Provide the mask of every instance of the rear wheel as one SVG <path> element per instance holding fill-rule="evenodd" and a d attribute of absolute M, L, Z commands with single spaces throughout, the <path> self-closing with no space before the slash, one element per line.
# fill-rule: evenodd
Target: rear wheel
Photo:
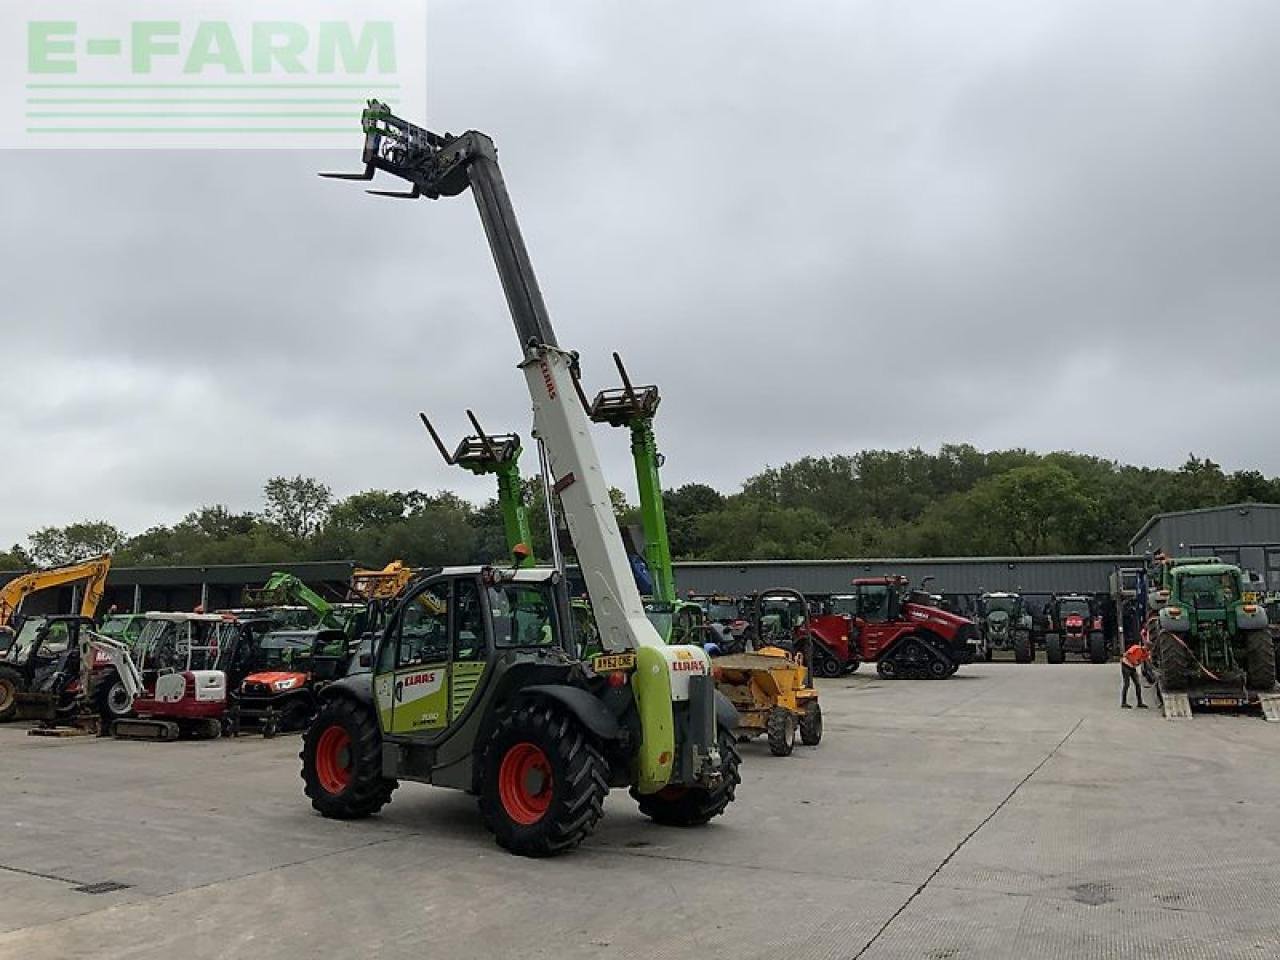
<path fill-rule="evenodd" d="M 497 728 L 485 751 L 479 806 L 485 823 L 501 846 L 515 854 L 536 857 L 553 855 L 575 847 L 591 832 L 603 813 L 603 802 L 608 792 L 607 763 L 576 717 L 547 704 L 528 704 L 509 714 Z"/>
<path fill-rule="evenodd" d="M 305 791 L 315 809 L 326 817 L 338 819 L 358 819 L 375 813 L 389 801 L 398 784 L 396 780 L 383 777 L 381 771 L 381 738 L 376 721 L 370 709 L 343 695 L 325 704 L 304 735 L 301 756 Z"/>
<path fill-rule="evenodd" d="M 1015 638 L 1014 646 L 1015 662 L 1022 664 L 1031 663 L 1034 659 L 1034 649 L 1031 638 L 1029 634 L 1021 634 Z"/>
<path fill-rule="evenodd" d="M 1269 691 L 1274 688 L 1276 681 L 1275 647 L 1268 630 L 1255 630 L 1244 633 L 1248 684 L 1250 690 Z"/>
<path fill-rule="evenodd" d="M 1063 649 L 1061 637 L 1056 634 L 1048 634 L 1045 638 L 1045 643 L 1046 661 L 1051 664 L 1060 664 L 1065 662 L 1065 655 Z"/>
<path fill-rule="evenodd" d="M 24 685 L 21 675 L 11 668 L 5 667 L 0 667 L 0 722 L 11 720 L 17 712 L 17 695 Z"/>
<path fill-rule="evenodd" d="M 736 787 L 741 781 L 739 769 L 740 761 L 732 734 L 721 728 L 718 740 L 718 749 L 721 759 L 721 780 L 714 788 L 671 786 L 657 793 L 643 795 L 632 789 L 631 794 L 637 801 L 641 813 L 662 825 L 684 827 L 701 826 L 722 813 L 734 799 Z"/>
<path fill-rule="evenodd" d="M 775 706 L 770 711 L 767 721 L 767 734 L 770 751 L 775 756 L 786 756 L 792 753 L 796 739 L 797 725 L 794 715 L 788 710 L 780 706 Z"/>
<path fill-rule="evenodd" d="M 1104 635 L 1100 633 L 1094 633 L 1089 636 L 1088 651 L 1091 662 L 1095 664 L 1103 664 L 1107 662 L 1108 658 L 1107 647 Z"/>
<path fill-rule="evenodd" d="M 1181 691 L 1187 689 L 1192 673 L 1192 660 L 1190 651 L 1176 634 L 1165 631 L 1157 636 L 1155 645 L 1161 685 L 1165 689 L 1171 691 Z"/>
<path fill-rule="evenodd" d="M 801 742 L 808 746 L 815 746 L 820 743 L 823 731 L 823 721 L 820 705 L 817 700 L 811 700 L 806 706 L 804 715 L 800 722 L 800 734 Z"/>
<path fill-rule="evenodd" d="M 820 677 L 831 678 L 839 677 L 844 671 L 838 659 L 829 651 L 815 647 L 814 652 L 814 670 Z"/>

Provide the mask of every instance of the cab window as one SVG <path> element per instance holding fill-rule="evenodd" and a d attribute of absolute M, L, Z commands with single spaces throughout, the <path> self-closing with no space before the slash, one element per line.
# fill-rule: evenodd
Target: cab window
<path fill-rule="evenodd" d="M 542 587 L 526 584 L 504 584 L 488 588 L 489 600 L 494 626 L 494 643 L 498 648 L 547 646 L 554 643 L 553 614 L 550 592 Z"/>
<path fill-rule="evenodd" d="M 448 622 L 448 594 L 449 582 L 431 585 L 409 601 L 403 610 L 396 630 L 395 665 L 400 668 L 440 662 L 448 659 L 449 649 Z"/>
<path fill-rule="evenodd" d="M 858 607 L 858 615 L 864 619 L 875 622 L 882 622 L 888 619 L 888 610 L 889 590 L 887 586 L 864 586 L 859 590 Z"/>
<path fill-rule="evenodd" d="M 475 579 L 463 578 L 454 581 L 454 596 L 456 629 L 453 659 L 465 661 L 483 661 L 486 657 L 485 627 L 481 593 Z"/>

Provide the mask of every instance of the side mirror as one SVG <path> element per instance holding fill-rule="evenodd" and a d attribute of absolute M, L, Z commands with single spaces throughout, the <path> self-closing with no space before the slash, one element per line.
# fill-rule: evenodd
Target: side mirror
<path fill-rule="evenodd" d="M 368 668 L 372 666 L 372 654 L 369 652 L 361 652 L 358 657 L 358 665 L 363 668 Z"/>

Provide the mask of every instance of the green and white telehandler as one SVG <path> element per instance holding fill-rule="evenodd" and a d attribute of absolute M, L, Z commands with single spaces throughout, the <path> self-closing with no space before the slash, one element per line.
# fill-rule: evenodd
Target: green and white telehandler
<path fill-rule="evenodd" d="M 613 515 L 609 490 L 572 384 L 576 356 L 558 346 L 489 137 L 478 132 L 438 135 L 393 116 L 385 105 L 372 100 L 363 115 L 365 170 L 337 177 L 370 181 L 380 169 L 411 183 L 411 189 L 391 196 L 439 198 L 472 191 L 514 322 L 533 413 L 593 609 L 604 653 L 585 660 L 575 646 L 564 579 L 556 568 L 452 567 L 423 571 L 403 596 L 370 658 L 371 673 L 348 677 L 324 689 L 320 712 L 305 735 L 301 757 L 306 793 L 323 816 L 359 818 L 380 810 L 402 779 L 461 789 L 477 795 L 483 819 L 503 848 L 538 857 L 574 847 L 595 829 L 610 787 L 628 787 L 643 813 L 662 824 L 702 825 L 726 810 L 740 781 L 733 735 L 737 713 L 714 689 L 708 656 L 697 646 L 666 645 L 646 617 Z"/>

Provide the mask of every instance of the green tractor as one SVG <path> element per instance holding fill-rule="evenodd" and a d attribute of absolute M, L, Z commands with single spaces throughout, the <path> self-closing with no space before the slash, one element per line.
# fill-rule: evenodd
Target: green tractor
<path fill-rule="evenodd" d="M 1164 562 L 1153 581 L 1157 587 L 1150 595 L 1151 613 L 1148 622 L 1148 636 L 1154 636 L 1153 664 L 1163 696 L 1186 694 L 1191 705 L 1244 707 L 1257 703 L 1259 694 L 1271 694 L 1276 683 L 1276 655 L 1263 605 L 1245 600 L 1245 583 L 1240 567 L 1219 562 L 1184 562 Z"/>
<path fill-rule="evenodd" d="M 1024 598 L 1018 593 L 993 592 L 981 594 L 978 603 L 978 622 L 982 638 L 983 656 L 990 661 L 995 650 L 1012 652 L 1017 663 L 1032 663 L 1035 653 L 1032 637 L 1033 618 Z"/>

